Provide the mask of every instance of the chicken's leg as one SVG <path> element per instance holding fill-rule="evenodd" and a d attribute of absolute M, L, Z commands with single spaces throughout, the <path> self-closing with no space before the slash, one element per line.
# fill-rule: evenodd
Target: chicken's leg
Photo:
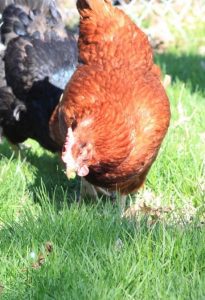
<path fill-rule="evenodd" d="M 127 195 L 120 195 L 119 198 L 120 205 L 121 215 L 123 217 L 125 212 L 126 204 Z"/>
<path fill-rule="evenodd" d="M 94 186 L 89 183 L 83 178 L 81 178 L 80 187 L 80 191 L 78 197 L 77 195 L 77 199 L 78 203 L 81 203 L 82 199 L 86 196 L 90 196 L 91 198 L 95 198 L 95 200 L 98 196 L 97 192 Z"/>
<path fill-rule="evenodd" d="M 98 195 L 103 195 L 110 198 L 112 200 L 114 200 L 116 197 L 116 193 L 110 192 L 106 189 L 99 187 L 93 185 L 89 183 L 83 178 L 81 178 L 80 192 L 77 198 L 79 203 L 80 201 L 81 203 L 82 198 L 86 196 L 90 196 L 90 197 L 95 199 L 98 198 Z"/>
<path fill-rule="evenodd" d="M 0 143 L 2 143 L 3 135 L 3 129 L 0 125 Z"/>
<path fill-rule="evenodd" d="M 27 149 L 31 148 L 22 143 L 15 144 L 11 143 L 9 143 L 11 148 L 17 158 L 19 156 L 23 157 L 24 155 L 23 151 L 25 150 L 29 150 Z"/>

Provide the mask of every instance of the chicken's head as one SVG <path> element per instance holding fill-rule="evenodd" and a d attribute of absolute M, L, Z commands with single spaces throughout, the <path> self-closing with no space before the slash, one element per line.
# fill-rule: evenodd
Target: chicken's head
<path fill-rule="evenodd" d="M 67 133 L 62 153 L 62 159 L 63 161 L 66 165 L 66 174 L 69 180 L 70 179 L 74 179 L 76 175 L 83 177 L 89 174 L 89 165 L 92 159 L 92 144 L 88 143 L 84 140 L 80 139 L 78 135 L 73 131 L 71 127 L 69 127 Z"/>

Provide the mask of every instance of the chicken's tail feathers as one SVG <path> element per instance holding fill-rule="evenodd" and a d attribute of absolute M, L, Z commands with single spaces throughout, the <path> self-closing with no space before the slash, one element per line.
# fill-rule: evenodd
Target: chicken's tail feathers
<path fill-rule="evenodd" d="M 42 10 L 42 8 L 48 7 L 51 5 L 56 5 L 56 1 L 54 0 L 1 0 L 0 3 L 0 14 L 2 14 L 5 8 L 10 5 L 12 4 L 15 5 L 19 5 L 27 7 L 31 9 L 32 10 Z"/>
<path fill-rule="evenodd" d="M 110 13 L 110 7 L 112 7 L 112 2 L 109 0 L 77 0 L 77 7 L 79 12 L 82 17 L 85 17 L 89 15 L 91 13 L 89 12 L 94 12 L 95 14 L 102 15 L 106 14 L 106 15 Z"/>
<path fill-rule="evenodd" d="M 34 35 L 41 31 L 46 31 L 50 28 L 56 25 L 61 22 L 61 15 L 57 9 L 55 0 L 42 0 L 38 1 L 32 0 L 4 0 L 5 4 L 10 3 L 7 7 L 1 7 L 2 11 L 2 15 L 1 38 L 3 43 L 6 44 L 12 39 L 18 36 Z M 41 19 L 39 21 L 38 16 L 41 15 Z"/>

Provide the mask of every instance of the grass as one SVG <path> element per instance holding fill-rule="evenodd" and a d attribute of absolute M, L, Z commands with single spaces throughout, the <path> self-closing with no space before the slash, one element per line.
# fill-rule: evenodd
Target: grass
<path fill-rule="evenodd" d="M 69 210 L 66 205 L 58 212 L 45 198 L 37 218 L 29 211 L 21 218 L 21 224 L 14 223 L 1 230 L 1 276 L 5 286 L 4 299 L 203 299 L 205 291 L 205 270 L 204 251 L 205 233 L 204 228 L 198 228 L 192 225 L 182 229 L 173 227 L 166 228 L 162 225 L 157 225 L 151 229 L 142 221 L 137 229 L 133 222 L 122 221 L 119 216 L 119 212 L 110 205 L 84 205 L 79 209 L 74 203 Z M 31 252 L 37 253 L 41 251 L 46 256 L 44 246 L 48 239 L 53 243 L 53 252 L 45 258 L 45 262 L 40 269 L 31 268 L 32 263 Z"/>
<path fill-rule="evenodd" d="M 58 158 L 40 148 L 35 142 L 27 141 L 33 147 L 28 152 L 25 159 L 15 158 L 6 142 L 0 146 L 1 157 L 0 164 L 0 299 L 94 299 L 143 299 L 205 299 L 205 227 L 200 221 L 204 213 L 205 179 L 204 157 L 205 149 L 205 101 L 204 70 L 200 64 L 205 58 L 197 53 L 197 47 L 190 42 L 185 51 L 181 48 L 170 48 L 163 54 L 156 55 L 156 59 L 164 71 L 172 76 L 172 84 L 168 89 L 172 113 L 172 119 L 169 131 L 159 155 L 149 174 L 146 186 L 156 197 L 160 197 L 162 205 L 171 205 L 183 210 L 188 204 L 198 210 L 192 221 L 184 224 L 159 222 L 150 227 L 145 216 L 137 220 L 121 219 L 119 206 L 100 200 L 85 202 L 79 207 L 75 201 L 75 194 L 77 183 L 67 181 L 58 162 Z M 52 249 L 48 249 L 47 242 L 52 244 Z"/>

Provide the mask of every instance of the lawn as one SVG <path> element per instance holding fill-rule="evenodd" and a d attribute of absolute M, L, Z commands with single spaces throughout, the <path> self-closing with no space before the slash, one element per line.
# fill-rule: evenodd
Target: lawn
<path fill-rule="evenodd" d="M 143 197 L 151 198 L 148 208 L 157 206 L 160 215 L 154 218 L 142 213 L 136 218 L 121 218 L 119 205 L 104 199 L 86 200 L 80 206 L 75 201 L 78 182 L 74 181 L 68 182 L 57 157 L 43 150 L 33 140 L 25 143 L 32 147 L 26 151 L 25 158 L 15 157 L 6 141 L 0 147 L 0 299 L 38 299 L 87 299 L 91 300 L 152 299 L 205 299 L 205 228 L 204 224 L 205 172 L 204 158 L 205 148 L 205 57 L 197 51 L 203 43 L 201 29 L 190 34 L 186 45 L 174 45 L 155 57 L 164 72 L 171 75 L 173 81 L 167 90 L 171 105 L 172 119 L 169 131 L 159 155 L 148 176 L 145 188 L 136 197 L 135 201 L 144 201 Z M 170 217 L 163 216 L 163 208 L 171 208 Z"/>

